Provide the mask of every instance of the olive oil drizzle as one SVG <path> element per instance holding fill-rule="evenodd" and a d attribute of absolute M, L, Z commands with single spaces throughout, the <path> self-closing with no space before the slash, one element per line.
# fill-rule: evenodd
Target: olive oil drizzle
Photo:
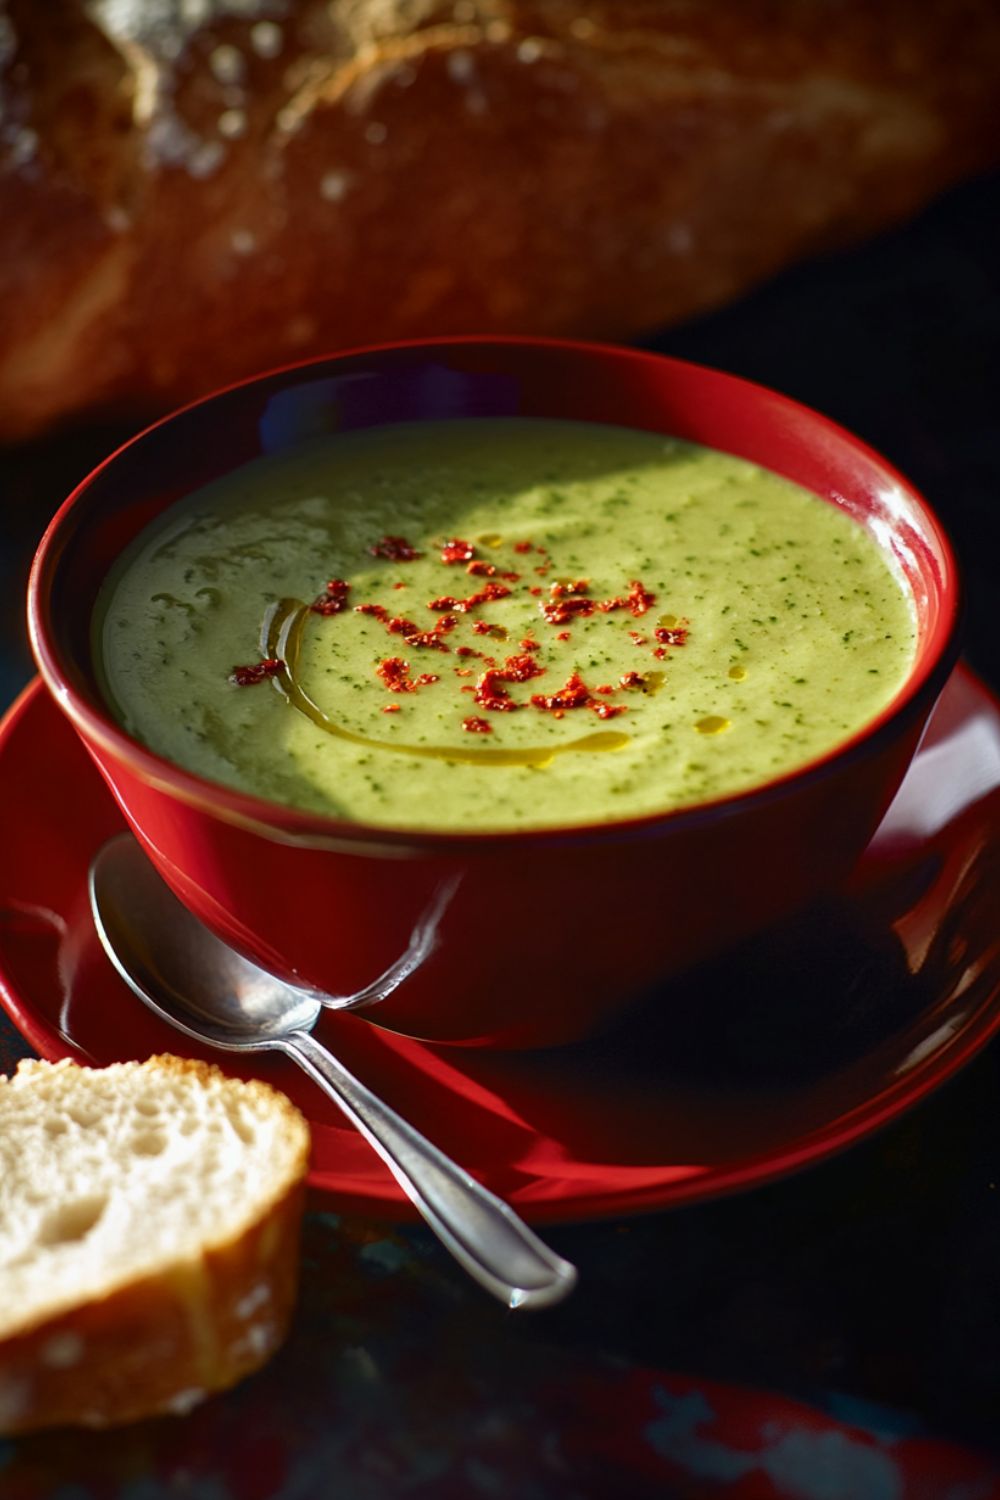
<path fill-rule="evenodd" d="M 270 680 L 293 708 L 326 733 L 364 747 L 406 755 L 447 761 L 506 766 L 546 766 L 558 755 L 566 753 L 603 753 L 621 749 L 629 743 L 630 735 L 614 731 L 600 731 L 556 746 L 503 750 L 481 747 L 415 745 L 372 738 L 347 729 L 333 721 L 307 693 L 296 673 L 303 632 L 308 621 L 310 610 L 301 600 L 286 598 L 269 607 L 262 622 L 259 648 L 265 660 L 281 659 L 285 669 Z"/>

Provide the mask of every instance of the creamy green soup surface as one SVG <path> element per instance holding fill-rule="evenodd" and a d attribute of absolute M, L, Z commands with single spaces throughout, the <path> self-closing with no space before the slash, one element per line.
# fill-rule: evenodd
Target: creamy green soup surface
<path fill-rule="evenodd" d="M 124 728 L 159 754 L 204 777 L 293 806 L 360 822 L 445 830 L 582 824 L 649 814 L 746 789 L 824 753 L 872 718 L 897 692 L 913 658 L 916 628 L 910 599 L 872 538 L 836 507 L 744 460 L 656 434 L 584 423 L 502 418 L 400 425 L 323 438 L 292 453 L 261 458 L 177 503 L 135 541 L 105 583 L 95 616 L 95 652 L 108 701 Z"/>

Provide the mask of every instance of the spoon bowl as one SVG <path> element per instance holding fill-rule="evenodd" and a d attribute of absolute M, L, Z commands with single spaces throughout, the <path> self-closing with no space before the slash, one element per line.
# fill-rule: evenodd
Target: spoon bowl
<path fill-rule="evenodd" d="M 323 1008 L 320 1000 L 308 991 L 295 989 L 224 944 L 174 896 L 130 834 L 108 841 L 94 858 L 90 873 L 91 910 L 102 945 L 121 977 L 162 1019 L 195 1039 L 229 1051 L 271 1050 L 292 1032 L 313 1030 Z"/>
<path fill-rule="evenodd" d="M 163 1020 L 193 1039 L 230 1052 L 244 1053 L 277 1050 L 287 1055 L 330 1095 L 377 1151 L 442 1242 L 479 1283 L 510 1307 L 545 1307 L 563 1299 L 576 1284 L 576 1268 L 548 1248 L 511 1209 L 444 1154 L 350 1073 L 311 1033 L 323 1009 L 323 998 L 283 982 L 229 948 L 184 907 L 157 873 L 130 833 L 106 842 L 92 861 L 89 882 L 91 908 L 98 936 L 113 965 L 131 990 Z"/>

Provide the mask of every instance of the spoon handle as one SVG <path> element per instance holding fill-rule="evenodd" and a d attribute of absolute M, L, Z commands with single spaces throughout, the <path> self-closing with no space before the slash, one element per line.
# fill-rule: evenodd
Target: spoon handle
<path fill-rule="evenodd" d="M 281 1047 L 332 1097 L 380 1155 L 411 1200 L 450 1252 L 482 1286 L 510 1307 L 542 1307 L 556 1303 L 570 1293 L 578 1277 L 575 1268 L 548 1248 L 523 1222 L 512 1208 L 487 1190 L 370 1091 L 308 1032 L 294 1031 L 282 1040 Z"/>

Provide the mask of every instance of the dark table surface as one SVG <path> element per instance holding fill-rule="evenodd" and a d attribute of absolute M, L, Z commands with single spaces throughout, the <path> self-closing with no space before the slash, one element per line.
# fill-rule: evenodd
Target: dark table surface
<path fill-rule="evenodd" d="M 580 1266 L 581 1286 L 569 1304 L 522 1322 L 463 1284 L 422 1229 L 368 1225 L 315 1206 L 307 1219 L 302 1306 L 289 1344 L 265 1373 L 183 1420 L 169 1419 L 108 1436 L 65 1434 L 0 1445 L 2 1500 L 258 1496 L 381 1500 L 385 1497 L 722 1495 L 895 1500 L 914 1495 L 970 1500 L 1000 1493 L 1000 1055 L 995 1043 L 952 1082 L 883 1132 L 819 1167 L 740 1196 L 660 1214 L 547 1230 L 550 1240 Z M 988 684 L 1000 689 L 1000 632 L 996 627 L 1000 548 L 1000 178 L 965 186 L 913 223 L 862 248 L 791 272 L 734 307 L 649 340 L 649 346 L 759 379 L 831 415 L 885 453 L 933 502 L 955 539 L 968 586 L 966 657 Z M 64 435 L 0 460 L 0 706 L 31 674 L 22 625 L 23 588 L 30 552 L 49 514 L 75 481 L 125 433 L 105 428 Z M 0 1018 L 0 1066 L 29 1050 Z M 0 859 L 9 802 L 0 786 Z"/>

